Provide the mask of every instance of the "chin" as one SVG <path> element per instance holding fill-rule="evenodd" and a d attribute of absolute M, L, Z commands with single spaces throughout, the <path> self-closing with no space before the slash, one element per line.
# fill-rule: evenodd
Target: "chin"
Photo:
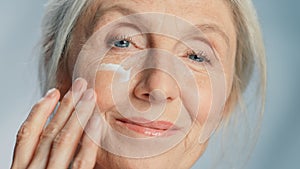
<path fill-rule="evenodd" d="M 199 133 L 198 130 L 194 128 L 186 137 L 186 138 L 177 145 L 168 151 L 159 155 L 147 158 L 129 158 L 116 155 L 109 152 L 99 147 L 99 150 L 97 160 L 97 165 L 99 166 L 94 169 L 141 169 L 139 168 L 148 169 L 188 169 L 192 167 L 195 162 L 199 159 L 204 152 L 207 146 L 208 141 L 200 145 L 195 138 Z"/>

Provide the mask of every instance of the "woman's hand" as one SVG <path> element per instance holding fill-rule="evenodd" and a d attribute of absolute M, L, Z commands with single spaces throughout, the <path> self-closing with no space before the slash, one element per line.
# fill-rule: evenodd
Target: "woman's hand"
<path fill-rule="evenodd" d="M 47 126 L 45 126 L 48 118 L 55 108 L 61 95 L 57 89 L 50 90 L 38 103 L 34 105 L 28 117 L 21 127 L 18 133 L 13 158 L 12 169 L 24 169 L 26 168 L 33 169 L 54 168 L 52 169 L 64 168 L 68 168 L 72 161 L 72 168 L 83 168 L 88 169 L 94 167 L 96 159 L 98 147 L 94 142 L 95 141 L 99 142 L 100 138 L 100 133 L 99 128 L 100 122 L 99 115 L 92 115 L 95 104 L 95 92 L 91 89 L 86 90 L 87 84 L 85 80 L 79 78 L 74 83 L 72 87 L 64 97 L 56 113 L 53 118 Z M 89 134 L 89 137 L 83 132 L 85 127 Z M 77 146 L 82 138 L 81 147 Z"/>

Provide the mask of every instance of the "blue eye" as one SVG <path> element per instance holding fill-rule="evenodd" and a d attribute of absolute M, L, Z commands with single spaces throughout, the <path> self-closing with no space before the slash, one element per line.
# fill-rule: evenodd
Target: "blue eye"
<path fill-rule="evenodd" d="M 200 56 L 197 54 L 196 54 L 192 53 L 194 54 L 189 54 L 188 57 L 190 59 L 197 62 L 202 62 L 206 61 L 206 58 L 202 56 Z"/>
<path fill-rule="evenodd" d="M 196 54 L 191 54 L 187 57 L 189 57 L 189 59 L 199 62 L 203 62 L 206 60 L 202 57 L 200 57 Z"/>
<path fill-rule="evenodd" d="M 127 40 L 118 40 L 120 41 L 115 41 L 114 44 L 115 47 L 122 48 L 128 48 L 130 46 L 130 42 Z"/>

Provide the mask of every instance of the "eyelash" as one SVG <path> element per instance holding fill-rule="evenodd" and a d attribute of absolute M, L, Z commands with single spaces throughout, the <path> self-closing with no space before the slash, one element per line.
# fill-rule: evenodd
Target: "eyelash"
<path fill-rule="evenodd" d="M 207 56 L 205 52 L 203 51 L 196 52 L 192 50 L 188 50 L 185 54 L 185 57 L 191 60 L 193 61 L 191 62 L 195 62 L 199 64 L 200 64 L 204 62 L 211 64 L 209 63 L 211 63 Z M 202 59 L 202 61 L 198 61 L 194 60 L 190 57 L 192 55 L 196 55 L 197 57 L 201 57 Z"/>
<path fill-rule="evenodd" d="M 121 49 L 123 48 L 127 48 L 131 46 L 129 45 L 133 45 L 133 46 L 140 49 L 132 40 L 132 37 L 130 36 L 124 35 L 122 36 L 114 36 L 110 41 L 109 39 L 109 43 L 112 47 Z M 189 50 L 185 52 L 185 57 L 193 62 L 198 63 L 196 64 L 201 64 L 201 63 L 205 62 L 210 64 L 211 63 L 206 54 L 204 51 L 196 52 L 192 50 Z M 127 41 L 129 43 L 128 46 L 124 47 L 120 47 L 116 46 L 116 42 L 120 42 L 123 41 Z M 192 59 L 191 55 L 195 55 L 200 58 L 202 58 L 202 61 L 197 61 Z"/>
<path fill-rule="evenodd" d="M 132 41 L 132 37 L 130 36 L 125 35 L 123 36 L 115 36 L 109 40 L 110 47 L 111 46 L 115 48 L 127 48 L 131 46 L 129 45 L 132 45 L 137 48 L 140 48 Z M 116 42 L 120 42 L 122 41 L 126 41 L 130 44 L 126 47 L 119 47 L 115 46 Z"/>

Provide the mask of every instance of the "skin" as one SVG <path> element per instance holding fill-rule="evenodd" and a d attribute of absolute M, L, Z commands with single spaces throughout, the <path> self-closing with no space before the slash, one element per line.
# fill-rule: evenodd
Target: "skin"
<path fill-rule="evenodd" d="M 208 142 L 201 144 L 197 142 L 202 121 L 206 118 L 209 111 L 209 107 L 199 111 L 200 116 L 184 140 L 169 151 L 154 157 L 135 159 L 127 158 L 114 155 L 98 147 L 82 130 L 86 125 L 94 139 L 100 139 L 100 135 L 97 129 L 101 124 L 97 123 L 99 116 L 91 116 L 95 105 L 101 107 L 108 122 L 119 113 L 114 111 L 114 103 L 112 99 L 112 95 L 107 88 L 112 82 L 112 72 L 99 71 L 96 75 L 96 89 L 86 89 L 91 87 L 86 81 L 80 78 L 75 81 L 72 86 L 71 74 L 68 72 L 73 72 L 76 60 L 81 48 L 80 44 L 86 41 L 89 36 L 104 25 L 122 16 L 119 12 L 107 10 L 110 15 L 99 20 L 92 25 L 92 32 L 86 32 L 86 28 L 81 25 L 89 25 L 94 17 L 97 10 L 108 9 L 112 6 L 116 5 L 135 10 L 139 13 L 146 12 L 158 12 L 171 14 L 182 18 L 195 25 L 214 24 L 218 26 L 221 31 L 225 33 L 226 37 L 219 32 L 211 29 L 201 28 L 223 67 L 226 81 L 226 96 L 229 97 L 233 77 L 236 46 L 236 36 L 231 14 L 227 2 L 206 0 L 196 1 L 191 0 L 187 1 L 137 1 L 131 0 L 127 1 L 96 1 L 92 3 L 88 10 L 79 20 L 73 31 L 73 40 L 68 49 L 67 56 L 65 62 L 67 66 L 59 68 L 58 78 L 60 83 L 58 85 L 59 90 L 55 89 L 51 91 L 33 107 L 28 117 L 19 130 L 16 143 L 12 168 L 67 168 L 74 157 L 73 168 L 142 168 L 190 168 L 204 152 Z M 166 110 L 161 118 L 172 121 L 178 114 L 172 112 L 181 99 L 178 89 L 169 87 L 176 82 L 170 77 L 159 70 L 142 71 L 130 84 L 129 96 L 135 107 L 142 109 L 149 106 L 149 98 L 143 97 L 154 89 L 159 89 L 165 92 Z M 199 89 L 209 92 L 204 94 L 206 98 L 212 98 L 209 89 L 209 75 L 197 70 L 193 70 Z M 153 47 L 171 51 L 177 42 L 162 36 L 152 35 Z M 121 63 L 125 53 L 120 54 L 110 51 L 103 63 Z M 49 124 L 44 128 L 47 119 L 60 99 L 61 103 L 57 112 Z M 121 133 L 135 137 L 140 136 L 125 129 L 114 128 Z M 74 111 L 72 96 L 75 100 L 75 105 L 79 118 Z M 205 105 L 209 105 L 209 99 L 202 100 Z M 83 121 L 83 126 L 79 123 Z M 185 62 L 191 67 L 190 63 Z"/>

